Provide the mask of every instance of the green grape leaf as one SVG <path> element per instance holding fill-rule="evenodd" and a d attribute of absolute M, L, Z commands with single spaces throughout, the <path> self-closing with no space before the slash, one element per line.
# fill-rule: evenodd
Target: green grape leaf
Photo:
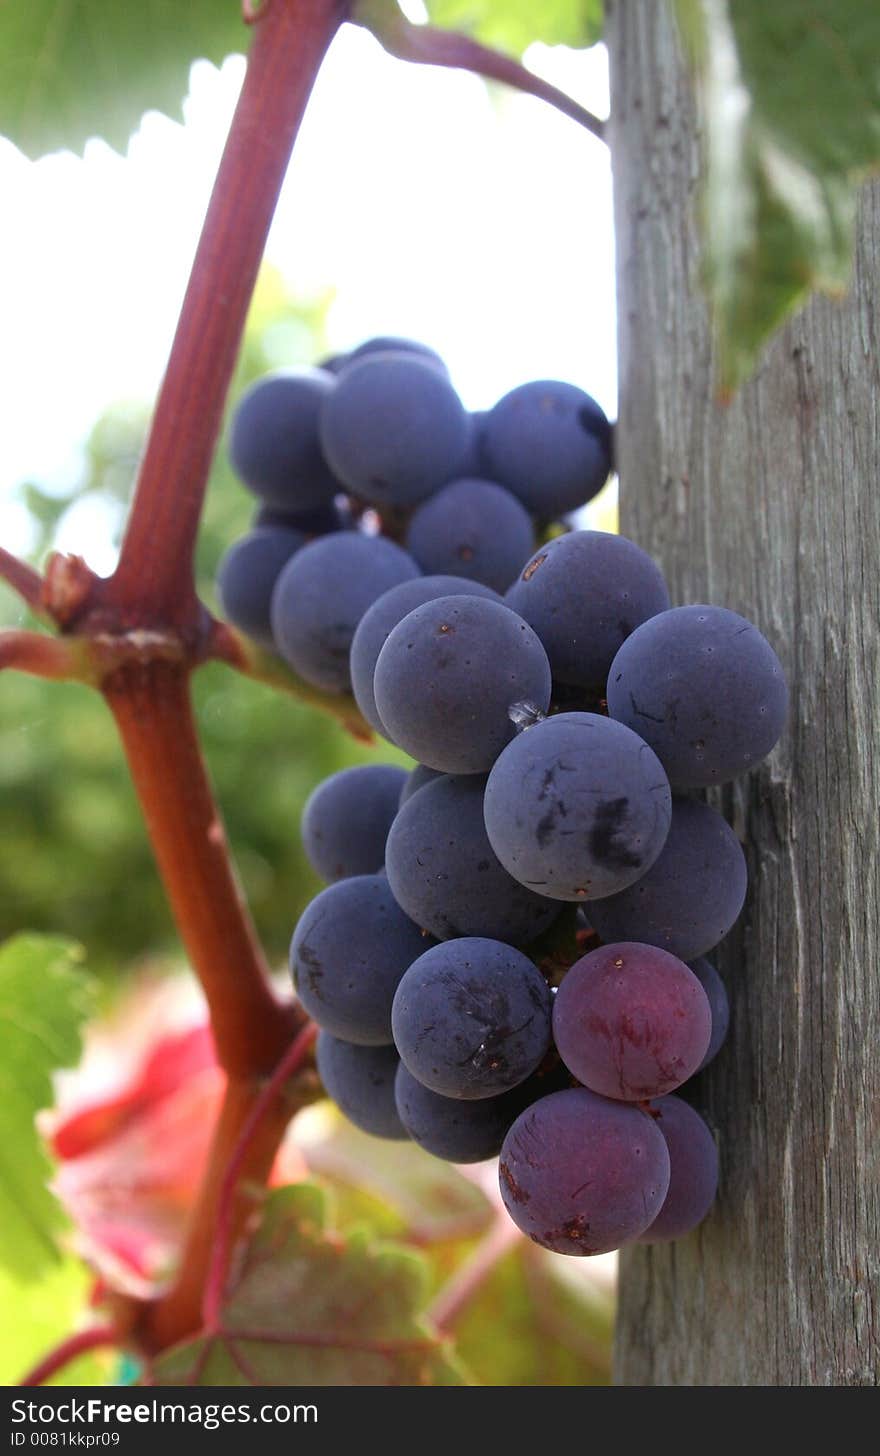
<path fill-rule="evenodd" d="M 239 1262 L 221 1315 L 222 1329 L 185 1342 L 161 1357 L 152 1374 L 158 1384 L 211 1386 L 444 1385 L 463 1383 L 463 1376 L 449 1353 L 448 1346 L 421 1317 L 426 1297 L 426 1262 L 418 1255 L 386 1243 L 377 1243 L 360 1229 L 344 1238 L 327 1226 L 327 1195 L 314 1183 L 277 1190 L 266 1199 L 260 1225 Z"/>
<path fill-rule="evenodd" d="M 64 1213 L 47 1186 L 52 1165 L 35 1126 L 35 1114 L 53 1103 L 51 1076 L 56 1069 L 73 1065 L 81 1054 L 81 1026 L 91 1006 L 91 986 L 78 965 L 79 951 L 68 941 L 23 933 L 0 945 L 0 1022 L 3 1047 L 0 1064 L 0 1260 L 20 1281 L 37 1277 L 59 1258 L 56 1236 L 65 1225 Z"/>
<path fill-rule="evenodd" d="M 836 293 L 845 289 L 850 276 L 857 188 L 861 180 L 880 165 L 880 7 L 875 0 L 733 0 L 674 0 L 678 24 L 694 68 L 705 136 L 706 172 L 703 195 L 707 279 L 718 341 L 723 391 L 730 392 L 750 373 L 763 342 L 815 287 Z"/>
<path fill-rule="evenodd" d="M 247 50 L 248 33 L 242 22 L 240 0 L 144 0 L 124 5 L 117 0 L 8 0 L 0 6 L 0 131 L 32 158 L 59 148 L 81 149 L 88 137 L 99 136 L 122 152 L 145 111 L 156 108 L 179 120 L 192 62 L 201 57 L 219 64 L 229 53 Z"/>
<path fill-rule="evenodd" d="M 505 0 L 501 5 L 492 0 L 425 0 L 431 22 L 443 28 L 467 32 L 489 45 L 520 55 L 535 41 L 583 48 L 600 39 L 603 25 L 603 0 L 546 0 L 538 6 L 533 0 Z"/>

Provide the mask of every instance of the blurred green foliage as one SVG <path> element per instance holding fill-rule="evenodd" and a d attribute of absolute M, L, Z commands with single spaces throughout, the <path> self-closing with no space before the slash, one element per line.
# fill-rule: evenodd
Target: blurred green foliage
<path fill-rule="evenodd" d="M 0 787 L 7 852 L 0 861 L 0 939 L 23 927 L 71 936 L 85 946 L 90 967 L 105 978 L 141 956 L 176 952 L 177 941 L 112 720 L 100 697 L 89 689 L 5 673 L 0 680 Z M 218 664 L 196 674 L 195 695 L 203 745 L 247 896 L 273 963 L 282 962 L 298 912 L 320 886 L 302 854 L 298 825 L 304 799 L 320 780 L 341 767 L 382 755 L 406 762 L 385 744 L 373 749 L 356 744 L 332 720 Z M 63 513 L 86 493 L 98 497 L 121 526 L 149 416 L 148 405 L 114 404 L 96 424 L 86 446 L 82 479 L 67 497 L 52 496 L 33 481 L 21 491 L 37 530 L 36 563 L 50 550 Z M 251 312 L 247 333 L 230 399 L 234 401 L 253 378 L 280 365 L 313 361 L 322 355 L 328 296 L 298 305 L 285 296 L 277 276 L 264 268 Z M 221 553 L 248 527 L 254 501 L 232 476 L 222 441 L 212 475 L 197 556 L 197 577 L 202 598 L 216 611 L 213 578 Z M 25 621 L 20 602 L 4 586 L 0 598 L 0 624 Z"/>

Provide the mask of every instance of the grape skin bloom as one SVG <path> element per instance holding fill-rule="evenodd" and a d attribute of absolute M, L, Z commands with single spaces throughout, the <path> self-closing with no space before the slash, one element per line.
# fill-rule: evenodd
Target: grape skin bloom
<path fill-rule="evenodd" d="M 738 614 L 718 606 L 698 605 L 668 609 L 639 626 L 621 647 L 611 666 L 606 690 L 610 717 L 629 726 L 651 744 L 676 790 L 721 784 L 754 767 L 773 749 L 784 727 L 788 703 L 787 683 L 777 655 L 756 627 Z"/>
<path fill-rule="evenodd" d="M 737 837 L 722 816 L 709 806 L 698 801 L 673 795 L 670 829 L 662 850 L 648 871 L 628 888 L 597 903 L 591 910 L 593 928 L 604 941 L 642 941 L 659 947 L 688 962 L 719 944 L 738 918 L 744 904 L 748 879 L 745 858 Z"/>
<path fill-rule="evenodd" d="M 557 1253 L 584 1257 L 612 1251 L 644 1232 L 659 1214 L 670 1183 L 670 1160 L 666 1142 L 651 1117 L 635 1106 L 611 1101 L 580 1087 L 554 1093 L 535 1102 L 518 1117 L 505 1138 L 500 1155 L 499 1181 L 502 1200 L 513 1222 L 536 1243 Z"/>
<path fill-rule="evenodd" d="M 526 729 L 500 755 L 488 778 L 484 803 L 486 829 L 495 853 L 508 872 L 529 887 L 550 898 L 579 902 L 618 893 L 644 874 L 659 856 L 669 829 L 672 797 L 664 771 L 653 752 L 635 733 L 594 713 L 562 713 Z"/>
<path fill-rule="evenodd" d="M 515 730 L 508 713 L 511 705 L 525 700 L 544 713 L 550 703 L 551 679 L 547 655 L 531 627 L 501 603 L 468 595 L 438 599 L 413 610 L 392 630 L 378 657 L 374 681 L 376 708 L 393 741 L 422 764 L 451 774 L 486 773 Z"/>
<path fill-rule="evenodd" d="M 682 961 L 655 947 L 637 943 L 607 944 L 581 958 L 567 971 L 555 997 L 553 1009 L 553 1037 L 560 1056 L 576 1079 L 595 1093 L 629 1102 L 641 1102 L 673 1091 L 697 1071 L 708 1049 L 712 1027 L 710 1004 L 696 976 Z"/>
<path fill-rule="evenodd" d="M 399 1058 L 393 1046 L 360 1046 L 340 1040 L 321 1030 L 316 1041 L 316 1063 L 319 1076 L 327 1094 L 354 1125 L 373 1136 L 397 1140 L 407 1139 L 408 1134 L 398 1115 L 394 1092 L 395 1078 L 399 1065 Z"/>
<path fill-rule="evenodd" d="M 423 1085 L 443 1096 L 476 1099 L 499 1095 L 526 1080 L 543 1059 L 550 1045 L 551 998 L 549 988 L 535 965 L 520 952 L 504 943 L 481 937 L 463 937 L 434 946 L 411 965 L 398 986 L 392 1008 L 392 1027 L 395 1045 L 409 1071 Z"/>
<path fill-rule="evenodd" d="M 359 1045 L 376 1046 L 392 1044 L 391 1011 L 395 991 L 406 969 L 420 956 L 430 942 L 398 907 L 383 874 L 343 879 L 325 889 L 308 904 L 295 928 L 290 951 L 290 965 L 295 990 L 305 1010 L 318 1026 L 339 1039 Z"/>

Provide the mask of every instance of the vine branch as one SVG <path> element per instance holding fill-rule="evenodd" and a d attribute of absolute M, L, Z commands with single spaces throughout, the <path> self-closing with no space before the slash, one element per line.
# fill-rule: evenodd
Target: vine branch
<path fill-rule="evenodd" d="M 467 70 L 486 79 L 502 83 L 547 103 L 585 128 L 600 140 L 605 140 L 605 123 L 566 93 L 535 74 L 517 60 L 460 33 L 408 21 L 397 8 L 396 0 L 367 0 L 358 7 L 353 18 L 371 32 L 389 54 L 403 60 L 442 67 Z"/>
<path fill-rule="evenodd" d="M 97 1349 L 115 1346 L 120 1343 L 119 1333 L 114 1325 L 106 1324 L 87 1329 L 68 1337 L 46 1355 L 17 1383 L 21 1386 L 37 1386 L 45 1383 L 78 1357 Z"/>
<path fill-rule="evenodd" d="M 0 546 L 0 579 L 4 580 L 25 602 L 36 613 L 43 613 L 43 580 L 39 573 L 28 564 L 22 561 L 4 548 Z"/>
<path fill-rule="evenodd" d="M 262 1123 L 279 1098 L 286 1083 L 292 1079 L 303 1064 L 317 1036 L 317 1027 L 308 1022 L 300 1031 L 254 1102 L 245 1120 L 226 1170 L 220 1187 L 210 1264 L 205 1285 L 202 1309 L 203 1322 L 207 1332 L 219 1330 L 223 1296 L 235 1230 L 238 1194 L 242 1181 L 242 1174 Z"/>
<path fill-rule="evenodd" d="M 226 397 L 266 239 L 295 138 L 323 55 L 345 14 L 343 0 L 277 0 L 256 15 L 248 68 L 205 220 L 170 357 L 149 432 L 118 567 L 102 595 L 107 604 L 136 615 L 140 626 L 160 621 L 165 625 L 191 629 L 200 618 L 193 577 L 193 552 L 205 490 Z"/>

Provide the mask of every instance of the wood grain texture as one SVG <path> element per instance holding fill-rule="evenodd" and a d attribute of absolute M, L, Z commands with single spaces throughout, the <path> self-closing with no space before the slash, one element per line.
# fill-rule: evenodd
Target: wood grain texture
<path fill-rule="evenodd" d="M 730 1043 L 702 1080 L 697 1097 L 720 1139 L 722 1188 L 715 1212 L 697 1233 L 673 1246 L 624 1251 L 615 1376 L 624 1385 L 874 1385 L 880 1380 L 880 1187 L 880 282 L 880 185 L 864 193 L 854 285 L 845 301 L 815 300 L 771 343 L 755 376 L 727 409 L 714 402 L 710 332 L 699 284 L 700 255 L 695 216 L 699 174 L 697 130 L 688 85 L 665 4 L 617 0 L 609 9 L 618 275 L 621 404 L 617 443 L 621 480 L 621 529 L 656 557 L 667 572 L 674 601 L 723 603 L 756 621 L 783 659 L 793 692 L 789 727 L 771 759 L 716 800 L 747 844 L 751 886 L 742 921 L 715 957 L 732 995 Z"/>

